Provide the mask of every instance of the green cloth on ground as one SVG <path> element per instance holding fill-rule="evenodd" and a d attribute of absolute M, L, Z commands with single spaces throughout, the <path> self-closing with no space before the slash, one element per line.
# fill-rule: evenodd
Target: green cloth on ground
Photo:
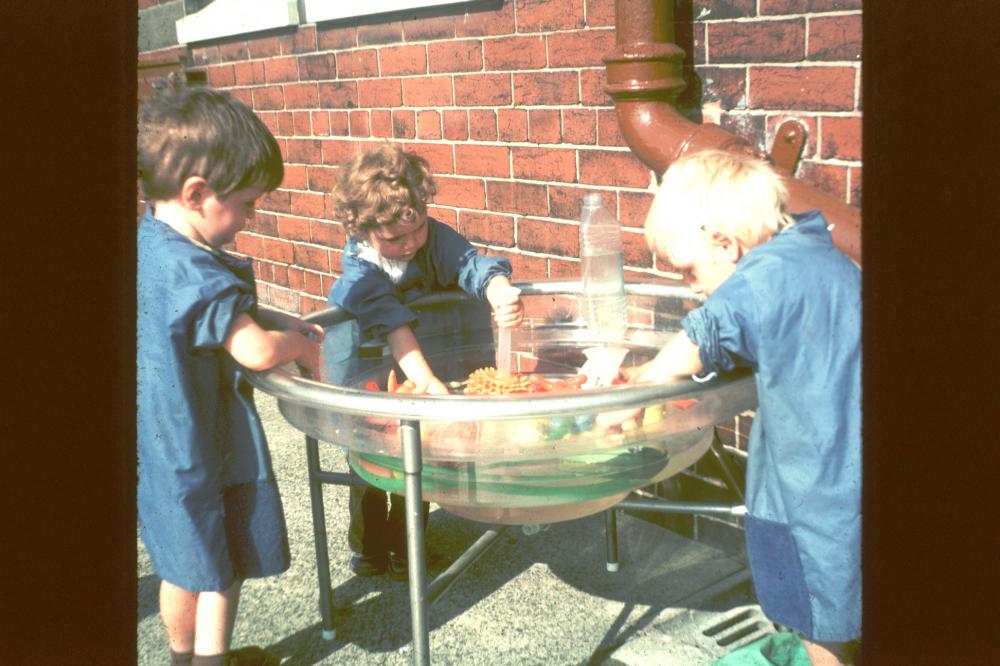
<path fill-rule="evenodd" d="M 773 633 L 766 637 L 732 652 L 714 662 L 712 666 L 810 666 L 810 661 L 805 648 L 800 638 L 794 634 L 788 632 Z"/>

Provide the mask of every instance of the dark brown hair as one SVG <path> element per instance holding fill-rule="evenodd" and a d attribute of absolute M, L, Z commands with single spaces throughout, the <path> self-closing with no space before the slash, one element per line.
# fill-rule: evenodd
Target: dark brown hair
<path fill-rule="evenodd" d="M 166 88 L 149 99 L 142 105 L 138 136 L 138 169 L 145 195 L 150 200 L 162 200 L 177 196 L 185 180 L 192 176 L 202 176 L 220 199 L 236 191 L 258 186 L 265 192 L 275 189 L 283 180 L 283 162 L 279 146 L 268 128 L 249 108 L 226 93 L 201 86 L 188 86 L 176 79 L 168 81 Z"/>

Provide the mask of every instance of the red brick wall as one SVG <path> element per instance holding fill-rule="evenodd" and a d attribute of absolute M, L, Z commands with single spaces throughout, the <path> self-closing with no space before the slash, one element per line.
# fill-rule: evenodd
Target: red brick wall
<path fill-rule="evenodd" d="M 640 229 L 652 196 L 653 173 L 631 154 L 621 138 L 612 102 L 604 93 L 605 68 L 601 58 L 614 47 L 614 0 L 513 0 L 494 10 L 415 19 L 304 24 L 289 32 L 250 39 L 235 38 L 188 49 L 192 64 L 206 72 L 209 84 L 227 90 L 256 110 L 278 139 L 287 163 L 283 186 L 263 199 L 254 223 L 236 239 L 235 250 L 254 258 L 262 302 L 301 315 L 320 309 L 339 270 L 344 228 L 330 217 L 329 193 L 336 169 L 359 150 L 381 141 L 396 141 L 428 158 L 440 188 L 431 214 L 462 232 L 485 253 L 509 257 L 517 280 L 578 276 L 577 220 L 583 195 L 600 191 L 623 223 L 628 277 L 656 278 Z M 693 77 L 680 102 L 708 122 L 717 122 L 768 151 L 777 125 L 788 118 L 800 119 L 809 132 L 798 174 L 804 181 L 857 205 L 861 195 L 860 82 L 861 0 L 699 0 L 677 4 L 677 43 L 686 50 Z"/>

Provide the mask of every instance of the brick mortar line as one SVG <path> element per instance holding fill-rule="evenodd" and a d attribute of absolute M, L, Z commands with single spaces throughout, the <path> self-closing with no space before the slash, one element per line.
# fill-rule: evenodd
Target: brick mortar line
<path fill-rule="evenodd" d="M 832 16 L 844 16 L 863 15 L 863 10 L 858 9 L 856 10 L 834 10 L 827 12 L 808 12 L 787 14 L 767 15 L 760 15 L 752 17 L 723 18 L 717 19 L 703 18 L 692 21 L 692 24 L 696 24 L 747 23 L 785 21 L 790 19 L 799 18 L 811 19 L 816 18 L 822 18 Z"/>
<path fill-rule="evenodd" d="M 480 110 L 506 109 L 515 110 L 519 109 L 530 110 L 560 110 L 565 109 L 582 110 L 595 109 L 614 110 L 614 104 L 605 104 L 588 106 L 583 104 L 563 105 L 548 104 L 544 105 L 522 105 L 508 104 L 501 106 L 497 105 L 493 106 L 477 105 L 461 106 L 455 105 L 434 107 L 430 106 L 391 106 L 341 107 L 312 107 L 272 109 L 252 109 L 256 113 L 269 112 L 274 113 L 283 112 L 306 111 L 351 112 L 379 110 L 412 110 L 421 112 L 425 111 Z M 223 90 L 232 90 L 236 87 L 228 87 Z"/>
<path fill-rule="evenodd" d="M 299 140 L 339 140 L 352 143 L 360 141 L 378 141 L 384 139 L 391 139 L 396 142 L 402 142 L 436 145 L 490 147 L 539 148 L 551 150 L 573 150 L 598 151 L 624 154 L 633 152 L 628 146 L 597 146 L 588 144 L 544 143 L 505 143 L 497 141 L 454 141 L 442 139 L 402 139 L 394 137 L 337 137 L 333 139 L 323 135 L 299 135 L 281 136 L 275 135 L 276 139 Z M 808 117 L 847 118 L 862 117 L 862 111 L 805 111 L 782 109 L 731 109 L 722 113 L 737 116 L 787 116 L 791 118 Z M 285 159 L 285 164 L 291 166 L 323 167 L 334 168 L 331 164 L 317 164 L 310 162 L 295 162 Z M 504 176 L 478 176 L 482 178 L 504 179 Z M 310 192 L 315 190 L 294 190 L 292 191 Z M 699 123 L 703 125 L 712 125 L 716 123 Z"/>
<path fill-rule="evenodd" d="M 432 173 L 433 176 L 456 178 L 471 180 L 490 180 L 507 181 L 520 184 L 534 184 L 584 188 L 589 190 L 612 191 L 624 191 L 642 193 L 651 191 L 646 187 L 618 186 L 614 185 L 545 180 L 530 180 L 522 178 L 501 176 L 484 176 L 460 174 Z M 313 189 L 306 192 L 318 192 Z"/>
<path fill-rule="evenodd" d="M 632 153 L 631 149 L 626 146 L 599 146 L 584 144 L 549 143 L 539 144 L 516 142 L 506 143 L 492 140 L 488 141 L 471 140 L 455 141 L 436 139 L 401 139 L 393 137 L 338 137 L 331 139 L 322 135 L 301 135 L 281 136 L 275 135 L 275 139 L 298 140 L 341 140 L 346 142 L 369 141 L 378 141 L 384 139 L 392 139 L 396 142 L 405 142 L 435 145 L 446 145 L 484 147 L 502 147 L 577 150 L 584 150 L 619 153 Z M 294 162 L 286 160 L 285 165 L 326 166 L 330 165 L 303 162 Z"/>
<path fill-rule="evenodd" d="M 763 62 L 741 63 L 719 63 L 707 62 L 695 65 L 695 68 L 708 66 L 721 69 L 754 68 L 766 67 L 787 68 L 799 67 L 806 68 L 817 68 L 822 67 L 835 68 L 843 68 L 847 67 L 858 68 L 863 64 L 860 60 L 838 60 L 836 61 L 806 61 L 784 62 Z"/>

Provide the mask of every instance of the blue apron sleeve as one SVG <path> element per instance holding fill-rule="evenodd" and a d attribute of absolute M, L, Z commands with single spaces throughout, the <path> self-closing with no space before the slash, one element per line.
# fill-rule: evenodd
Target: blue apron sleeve
<path fill-rule="evenodd" d="M 235 319 L 242 313 L 254 313 L 257 298 L 240 286 L 233 285 L 222 292 L 203 301 L 203 307 L 192 322 L 192 347 L 208 349 L 221 348 Z"/>
<path fill-rule="evenodd" d="M 739 274 L 733 274 L 698 308 L 690 312 L 680 323 L 692 342 L 698 346 L 700 359 L 706 371 L 729 371 L 738 365 L 751 367 L 756 371 L 757 359 L 757 350 L 755 318 L 753 311 L 753 299 L 746 281 Z"/>
<path fill-rule="evenodd" d="M 404 325 L 411 325 L 417 321 L 416 315 L 407 307 L 401 303 L 401 298 L 398 288 L 382 270 L 368 262 L 356 258 L 345 253 L 344 258 L 343 274 L 337 281 L 331 291 L 331 299 L 357 318 L 359 328 L 364 336 L 380 337 Z"/>
<path fill-rule="evenodd" d="M 428 243 L 430 262 L 437 275 L 438 281 L 442 286 L 456 285 L 464 291 L 482 301 L 486 301 L 486 288 L 490 280 L 497 275 L 503 275 L 509 279 L 513 273 L 509 260 L 500 257 L 479 255 L 475 247 L 463 236 L 447 225 L 432 220 Z"/>
<path fill-rule="evenodd" d="M 255 316 L 257 300 L 251 269 L 240 262 L 229 260 L 230 266 L 225 260 L 205 252 L 195 252 L 184 270 L 186 279 L 176 282 L 170 297 L 176 312 L 184 319 L 191 346 L 196 349 L 218 349 L 222 346 L 235 319 L 244 312 Z M 234 268 L 249 272 L 242 275 L 234 272 Z"/>

